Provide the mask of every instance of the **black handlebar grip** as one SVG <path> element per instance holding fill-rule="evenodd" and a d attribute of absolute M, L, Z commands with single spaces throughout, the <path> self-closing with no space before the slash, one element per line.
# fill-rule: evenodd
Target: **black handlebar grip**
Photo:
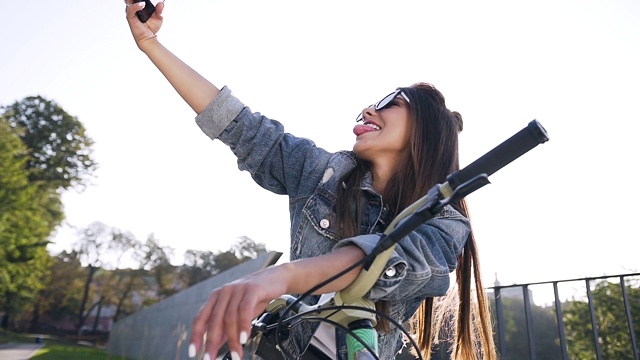
<path fill-rule="evenodd" d="M 489 176 L 538 145 L 543 143 L 549 140 L 547 132 L 537 120 L 532 120 L 526 127 L 493 149 L 464 168 L 448 176 L 446 180 L 454 191 L 460 185 L 483 173 Z"/>

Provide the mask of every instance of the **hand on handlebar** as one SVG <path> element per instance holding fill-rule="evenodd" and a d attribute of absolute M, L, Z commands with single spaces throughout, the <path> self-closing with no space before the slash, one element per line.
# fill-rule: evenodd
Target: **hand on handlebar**
<path fill-rule="evenodd" d="M 234 360 L 242 358 L 242 346 L 247 340 L 248 336 L 251 332 L 251 324 L 252 320 L 262 314 L 270 301 L 286 293 L 287 275 L 281 267 L 274 266 L 232 282 L 214 290 L 207 301 L 202 307 L 193 322 L 189 354 L 192 358 L 203 345 L 203 338 L 206 332 L 205 347 L 204 353 L 209 355 L 209 359 L 216 359 L 219 350 L 227 341 Z"/>

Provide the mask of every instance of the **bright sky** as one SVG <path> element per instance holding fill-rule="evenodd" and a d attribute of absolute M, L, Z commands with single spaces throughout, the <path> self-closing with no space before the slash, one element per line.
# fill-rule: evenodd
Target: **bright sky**
<path fill-rule="evenodd" d="M 638 164 L 640 123 L 640 1 L 623 1 L 364 1 L 332 0 L 319 2 L 277 1 L 166 0 L 165 24 L 158 36 L 167 47 L 218 86 L 228 85 L 251 109 L 281 121 L 289 132 L 312 140 L 328 150 L 350 149 L 355 139 L 351 131 L 358 111 L 398 87 L 425 80 L 434 84 L 445 94 L 449 108 L 461 112 L 466 125 L 461 137 L 461 165 L 471 162 L 536 119 L 547 129 L 551 139 L 490 177 L 491 184 L 467 197 L 480 251 L 484 281 L 492 285 L 496 272 L 502 284 L 520 283 L 640 271 L 638 225 Z M 143 241 L 152 232 L 162 245 L 173 247 L 179 264 L 186 249 L 225 250 L 240 236 L 246 236 L 288 255 L 288 212 L 286 197 L 270 194 L 254 184 L 247 173 L 238 172 L 233 155 L 221 143 L 210 141 L 193 122 L 195 115 L 135 45 L 125 20 L 123 1 L 2 1 L 0 8 L 0 104 L 8 105 L 27 96 L 40 95 L 55 101 L 82 122 L 95 142 L 95 158 L 100 165 L 94 184 L 83 193 L 68 192 L 63 197 L 67 219 L 50 248 L 54 253 L 69 248 L 77 239 L 72 227 L 82 228 L 96 221 L 131 232 Z"/>

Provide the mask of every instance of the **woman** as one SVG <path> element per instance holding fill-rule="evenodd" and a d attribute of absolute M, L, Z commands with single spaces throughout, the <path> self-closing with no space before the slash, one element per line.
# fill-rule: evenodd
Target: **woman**
<path fill-rule="evenodd" d="M 194 320 L 189 354 L 192 358 L 204 346 L 204 360 L 215 358 L 221 346 L 228 342 L 233 358 L 240 359 L 253 319 L 261 314 L 271 300 L 285 294 L 300 294 L 361 259 L 372 250 L 382 232 L 391 219 L 458 168 L 457 134 L 463 128 L 460 115 L 446 108 L 444 98 L 432 85 L 422 83 L 398 89 L 358 115 L 353 150 L 331 153 L 317 147 L 309 140 L 295 137 L 285 132 L 281 124 L 251 111 L 225 87 L 218 89 L 162 46 L 156 36 L 161 26 L 164 3 L 159 3 L 150 21 L 142 24 L 134 14 L 144 7 L 144 2 L 132 4 L 132 0 L 126 0 L 128 22 L 137 45 L 150 59 L 197 114 L 196 121 L 205 134 L 230 146 L 237 158 L 240 169 L 249 171 L 256 182 L 268 190 L 289 196 L 291 223 L 291 262 L 271 267 L 214 290 Z M 429 358 L 432 342 L 438 339 L 444 322 L 457 321 L 455 328 L 454 355 L 456 359 L 496 359 L 490 320 L 483 292 L 479 292 L 475 302 L 471 298 L 471 280 L 475 279 L 475 288 L 482 289 L 475 246 L 464 201 L 447 207 L 435 218 L 420 226 L 399 242 L 383 273 L 368 295 L 379 308 L 401 323 L 413 317 L 414 329 L 424 357 Z M 403 348 L 402 333 L 381 321 L 379 331 L 380 359 L 392 359 Z M 297 329 L 284 345 L 292 355 L 312 342 L 317 325 Z M 344 359 L 346 355 L 345 333 L 338 329 L 327 341 L 333 358 Z M 360 269 L 354 270 L 319 290 L 318 294 L 340 291 L 357 277 Z M 457 270 L 458 292 L 450 291 L 449 301 L 433 301 L 437 297 L 444 297 L 449 287 L 449 273 Z M 448 311 L 452 302 L 458 311 Z"/>

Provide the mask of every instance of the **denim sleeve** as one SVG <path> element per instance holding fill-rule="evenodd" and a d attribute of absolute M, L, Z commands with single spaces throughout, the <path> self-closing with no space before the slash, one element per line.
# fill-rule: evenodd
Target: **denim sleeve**
<path fill-rule="evenodd" d="M 400 240 L 386 264 L 385 269 L 367 296 L 372 300 L 404 300 L 412 298 L 423 298 L 429 296 L 440 296 L 445 294 L 450 284 L 450 273 L 457 268 L 457 258 L 460 254 L 470 232 L 470 226 L 468 220 L 451 208 L 441 216 L 428 221 Z M 351 245 L 359 246 L 366 254 L 370 254 L 380 238 L 380 234 L 371 234 L 345 239 L 336 244 L 335 248 Z"/>
<path fill-rule="evenodd" d="M 304 182 L 314 181 L 314 187 L 319 182 L 322 172 L 317 169 L 324 169 L 330 157 L 330 153 L 318 147 L 309 139 L 299 138 L 285 132 L 282 124 L 258 113 L 254 113 L 232 94 L 228 88 L 224 87 L 218 95 L 196 118 L 196 122 L 205 134 L 212 139 L 219 139 L 229 147 L 237 158 L 238 168 L 242 170 L 248 171 L 256 182 L 264 188 L 278 194 L 287 194 L 295 197 Z"/>

